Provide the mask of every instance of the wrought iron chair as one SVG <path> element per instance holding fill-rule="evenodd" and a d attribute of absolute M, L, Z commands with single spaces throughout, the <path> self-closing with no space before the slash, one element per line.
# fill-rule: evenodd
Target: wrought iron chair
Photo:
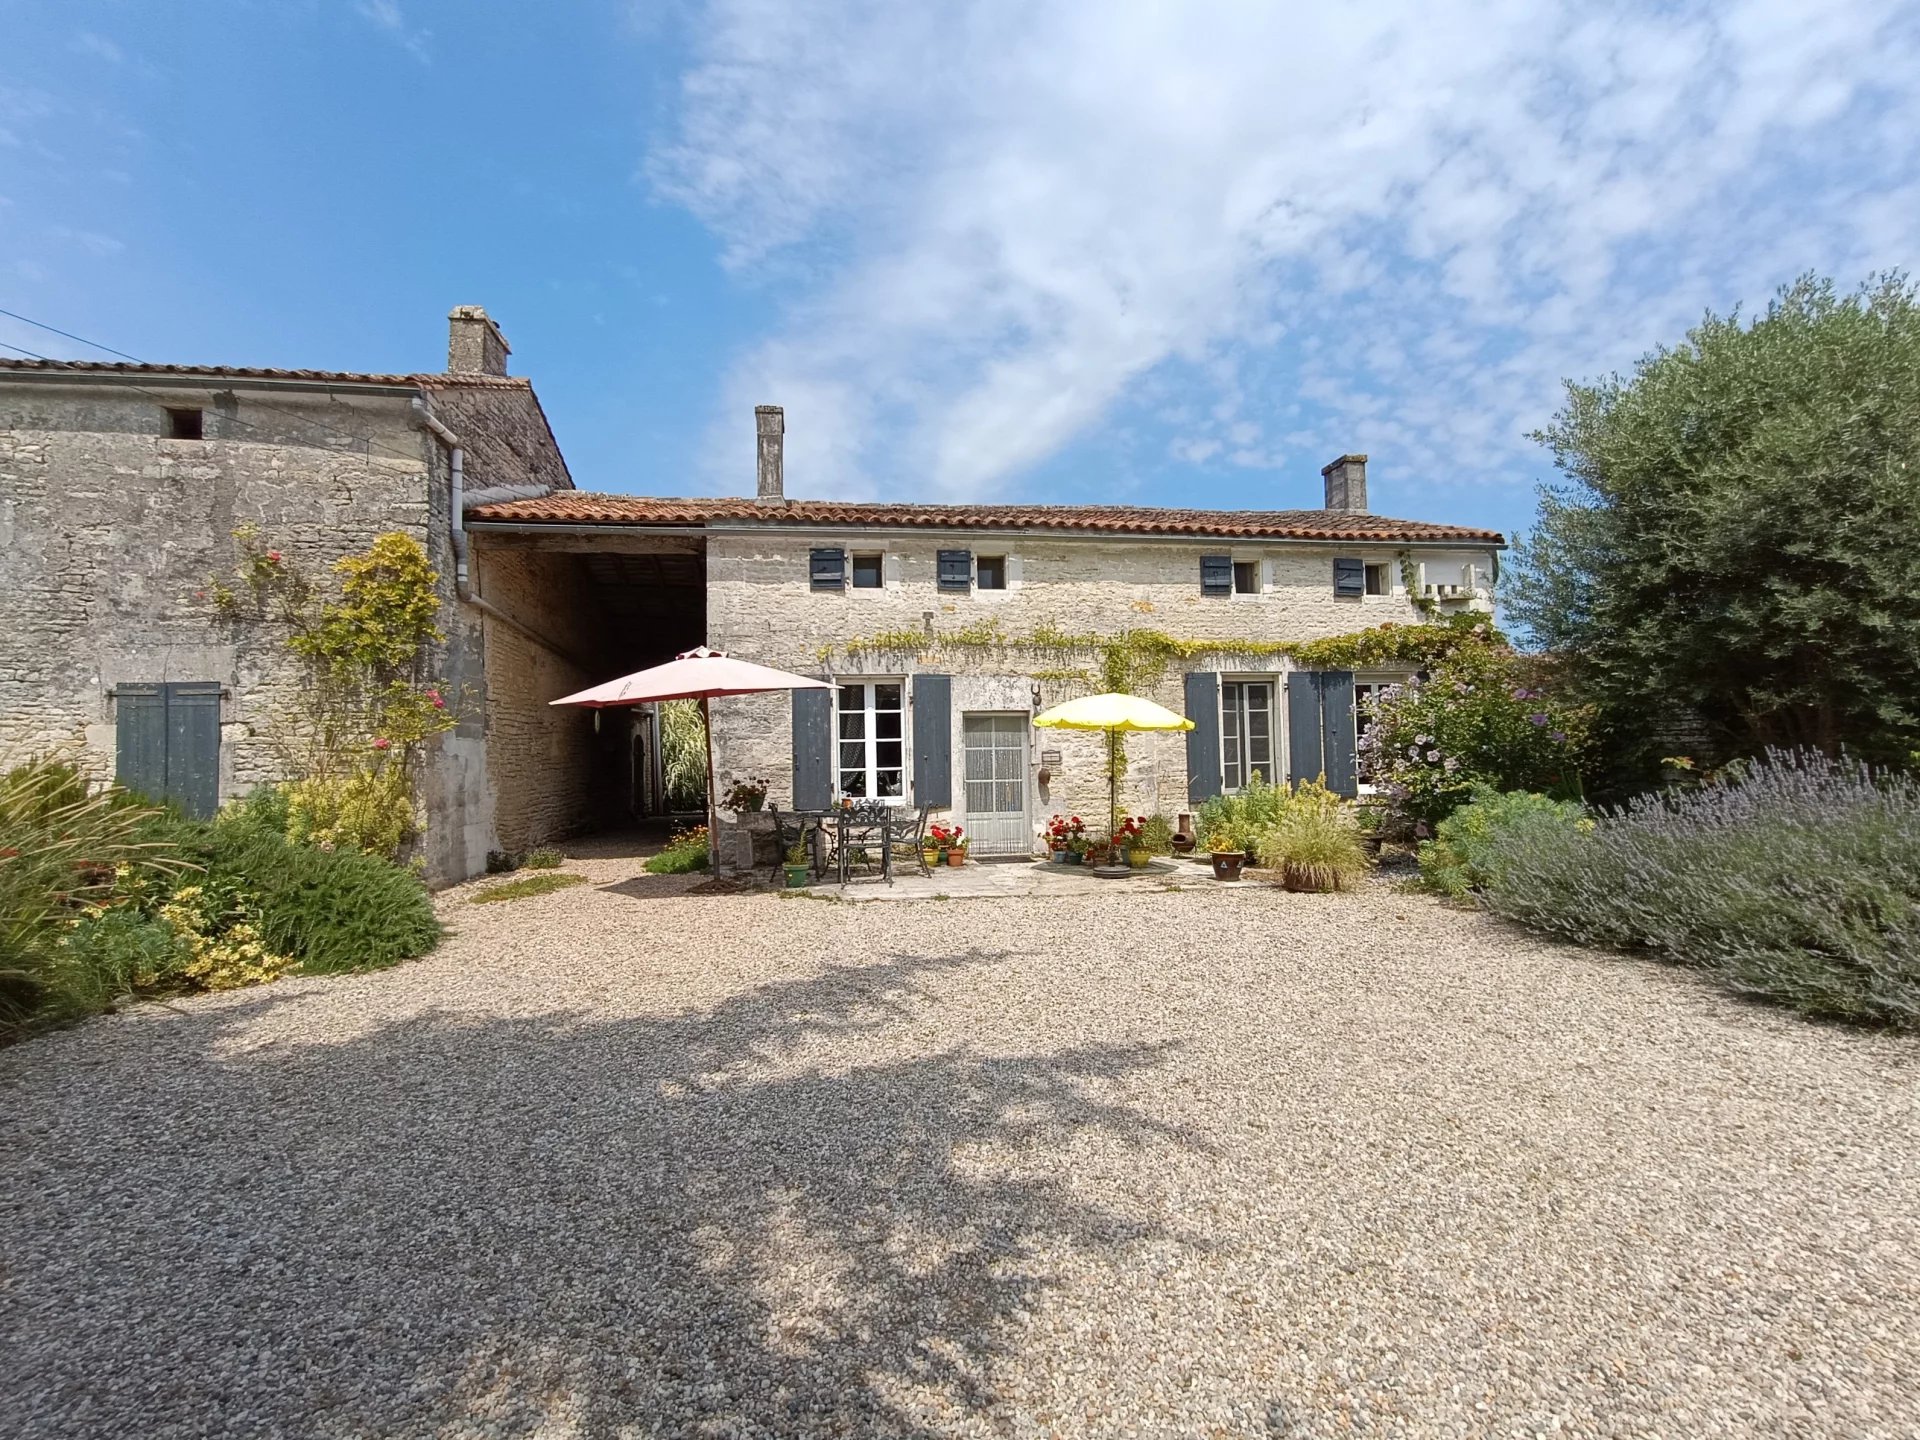
<path fill-rule="evenodd" d="M 884 878 L 891 882 L 891 828 L 898 808 L 874 800 L 862 800 L 840 810 L 834 830 L 834 855 L 839 883 L 847 884 L 853 864 L 865 864 L 870 870 L 877 856 Z"/>
<path fill-rule="evenodd" d="M 891 843 L 895 851 L 902 847 L 909 847 L 910 858 L 919 868 L 922 875 L 930 876 L 931 872 L 927 864 L 924 844 L 931 808 L 931 804 L 922 804 L 916 812 L 901 812 L 895 825 L 895 833 Z"/>

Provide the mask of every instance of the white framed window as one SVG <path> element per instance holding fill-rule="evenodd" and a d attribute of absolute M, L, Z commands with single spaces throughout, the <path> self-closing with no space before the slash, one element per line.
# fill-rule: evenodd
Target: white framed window
<path fill-rule="evenodd" d="M 906 797 L 905 738 L 905 680 L 893 680 L 842 683 L 836 694 L 836 793 L 858 799 L 874 798 L 903 803 Z"/>
<path fill-rule="evenodd" d="M 1258 595 L 1262 592 L 1261 575 L 1261 561 L 1236 559 L 1232 562 L 1233 592 L 1237 595 Z"/>
<path fill-rule="evenodd" d="M 1372 596 L 1388 596 L 1392 594 L 1393 587 L 1391 562 L 1368 562 L 1365 566 L 1365 577 L 1364 594 Z"/>
<path fill-rule="evenodd" d="M 1275 685 L 1271 680 L 1227 680 L 1221 684 L 1221 740 L 1224 790 L 1234 793 L 1246 787 L 1257 772 L 1266 783 L 1275 783 L 1274 745 Z"/>

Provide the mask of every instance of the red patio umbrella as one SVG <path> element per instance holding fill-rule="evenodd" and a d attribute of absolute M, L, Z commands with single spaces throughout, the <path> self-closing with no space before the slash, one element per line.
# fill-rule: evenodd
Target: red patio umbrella
<path fill-rule="evenodd" d="M 549 702 L 553 705 L 574 705 L 591 708 L 613 708 L 680 699 L 699 699 L 706 735 L 710 855 L 713 850 L 716 803 L 709 702 L 714 697 L 806 689 L 831 689 L 827 682 L 732 658 L 724 653 L 702 646 L 681 654 L 673 660 Z"/>

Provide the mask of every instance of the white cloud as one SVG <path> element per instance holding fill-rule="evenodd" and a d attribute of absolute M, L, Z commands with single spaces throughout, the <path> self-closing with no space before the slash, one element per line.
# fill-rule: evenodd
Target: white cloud
<path fill-rule="evenodd" d="M 432 63 L 428 43 L 431 39 L 431 30 L 411 28 L 398 0 L 360 0 L 355 9 L 366 19 L 423 63 Z"/>
<path fill-rule="evenodd" d="M 1379 0 L 1363 6 L 982 1 L 955 7 L 708 0 L 676 140 L 652 157 L 654 183 L 713 227 L 737 276 L 783 299 L 777 329 L 740 360 L 727 394 L 725 450 L 736 456 L 751 402 L 786 403 L 794 482 L 808 492 L 991 493 L 1148 392 L 1184 414 L 1158 451 L 1192 464 L 1271 465 L 1308 447 L 1388 453 L 1401 473 L 1522 478 L 1523 432 L 1555 404 L 1558 377 L 1618 367 L 1714 306 L 1758 299 L 1809 266 L 1856 273 L 1909 259 L 1920 236 L 1911 135 L 1920 121 L 1916 7 L 1901 0 L 1744 0 L 1710 6 L 1565 11 L 1524 0 Z"/>

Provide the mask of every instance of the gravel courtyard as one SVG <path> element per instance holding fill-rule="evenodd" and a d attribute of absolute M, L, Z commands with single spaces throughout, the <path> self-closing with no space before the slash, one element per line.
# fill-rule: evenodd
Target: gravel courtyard
<path fill-rule="evenodd" d="M 128 1013 L 0 1051 L 0 1436 L 39 1437 L 1728 1435 L 1913 1436 L 1920 1411 L 1920 1045 L 1817 1026 L 1722 996 L 1681 972 L 1535 943 L 1491 921 L 1384 888 L 1345 898 L 1217 890 L 855 906 L 766 895 L 683 895 L 687 881 L 636 876 L 633 861 L 589 860 L 594 885 L 489 907 L 444 900 L 457 933 L 434 957 L 381 975 L 296 982 Z"/>

